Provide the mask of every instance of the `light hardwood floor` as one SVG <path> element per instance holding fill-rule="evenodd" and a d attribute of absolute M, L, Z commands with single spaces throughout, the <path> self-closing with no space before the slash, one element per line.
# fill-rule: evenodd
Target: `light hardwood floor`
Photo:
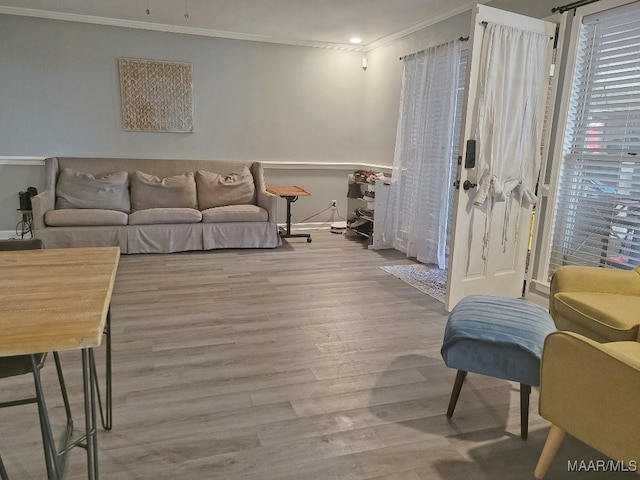
<path fill-rule="evenodd" d="M 114 374 L 114 430 L 98 434 L 102 479 L 356 480 L 499 479 L 530 479 L 550 425 L 537 415 L 537 389 L 532 391 L 529 441 L 519 438 L 519 385 L 469 373 L 452 421 L 444 417 L 456 372 L 444 366 L 439 351 L 447 316 L 442 304 L 381 270 L 379 266 L 412 262 L 395 251 L 368 251 L 363 243 L 324 231 L 313 231 L 313 243 L 292 239 L 276 250 L 239 250 L 159 255 L 134 255 L 121 258 L 112 305 Z M 36 409 L 33 405 L 0 410 L 0 451 L 12 480 L 45 478 Z M 567 473 L 567 461 L 596 459 L 602 456 L 572 438 L 567 438 L 547 478 L 619 478 L 612 474 Z M 82 425 L 79 354 L 69 352 L 61 354 L 78 427 Z M 44 369 L 46 393 L 56 430 L 62 430 L 63 417 L 52 361 Z M 84 451 L 72 452 L 66 473 L 69 479 L 85 478 Z M 19 388 L 28 392 L 32 387 L 28 378 L 1 381 L 0 401 Z M 98 352 L 99 368 L 103 366 L 103 351 Z"/>

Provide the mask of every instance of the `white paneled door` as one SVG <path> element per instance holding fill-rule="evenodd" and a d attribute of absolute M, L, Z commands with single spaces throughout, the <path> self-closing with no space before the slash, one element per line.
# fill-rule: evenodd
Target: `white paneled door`
<path fill-rule="evenodd" d="M 533 196 L 540 163 L 540 140 L 556 24 L 480 5 L 474 9 L 467 76 L 467 90 L 461 138 L 461 164 L 458 169 L 456 201 L 449 259 L 449 272 L 445 306 L 449 311 L 464 297 L 471 294 L 488 294 L 516 297 L 522 296 L 532 209 L 535 200 Z M 523 60 L 515 39 L 497 46 L 490 41 L 496 29 L 508 30 L 504 27 L 514 29 L 508 34 L 532 36 L 535 61 L 514 70 L 512 63 Z M 518 96 L 540 88 L 540 79 L 544 90 L 532 100 L 521 102 Z M 531 148 L 531 140 L 520 141 L 528 135 L 533 135 L 536 148 Z M 526 89 L 515 88 L 519 83 L 526 84 Z M 505 57 L 496 62 L 498 55 Z"/>

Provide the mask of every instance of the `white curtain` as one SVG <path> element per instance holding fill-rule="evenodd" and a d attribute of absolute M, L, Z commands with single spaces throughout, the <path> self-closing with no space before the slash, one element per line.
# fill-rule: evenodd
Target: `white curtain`
<path fill-rule="evenodd" d="M 489 241 L 492 210 L 495 202 L 510 202 L 514 194 L 520 202 L 534 204 L 537 200 L 534 191 L 540 167 L 543 123 L 549 74 L 546 70 L 548 50 L 551 40 L 549 36 L 520 30 L 510 27 L 488 23 L 483 38 L 479 79 L 476 140 L 478 187 L 474 200 L 475 206 L 482 206 L 487 202 L 487 219 L 484 236 L 484 257 Z M 510 209 L 506 207 L 502 233 L 502 242 L 506 245 Z M 499 116 L 494 112 L 509 112 L 508 116 Z"/>
<path fill-rule="evenodd" d="M 391 184 L 385 224 L 381 237 L 383 246 L 396 248 L 421 262 L 438 264 L 439 268 L 446 268 L 447 228 L 447 219 L 450 206 L 449 194 L 452 183 L 452 159 L 454 122 L 456 114 L 456 99 L 459 77 L 461 42 L 457 41 L 431 48 L 419 53 L 405 57 L 400 111 L 397 132 Z"/>

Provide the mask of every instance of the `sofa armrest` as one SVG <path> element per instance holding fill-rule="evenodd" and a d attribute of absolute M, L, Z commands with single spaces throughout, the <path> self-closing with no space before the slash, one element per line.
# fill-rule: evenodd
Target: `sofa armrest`
<path fill-rule="evenodd" d="M 55 190 L 59 167 L 57 157 L 45 158 L 45 179 L 44 190 L 39 194 L 31 198 L 32 205 L 33 225 L 34 230 L 44 229 L 46 225 L 44 219 L 46 212 L 55 209 Z"/>
<path fill-rule="evenodd" d="M 627 461 L 640 461 L 640 364 L 640 345 L 635 342 L 617 342 L 602 344 L 573 332 L 555 332 L 546 337 L 541 364 L 541 379 L 539 409 L 541 415 L 563 430 L 612 458 Z"/>
<path fill-rule="evenodd" d="M 277 196 L 266 191 L 265 189 L 261 191 L 257 191 L 257 202 L 258 206 L 267 210 L 268 214 L 268 221 L 272 223 L 277 223 Z"/>
<path fill-rule="evenodd" d="M 33 225 L 34 230 L 38 230 L 46 228 L 44 219 L 45 213 L 55 208 L 55 196 L 53 191 L 49 190 L 46 190 L 31 198 L 32 205 Z"/>
<path fill-rule="evenodd" d="M 254 179 L 256 191 L 256 202 L 258 206 L 265 209 L 268 213 L 268 221 L 272 223 L 277 223 L 277 196 L 266 191 L 266 183 L 264 177 L 264 169 L 261 162 L 254 162 L 252 168 L 252 172 Z"/>

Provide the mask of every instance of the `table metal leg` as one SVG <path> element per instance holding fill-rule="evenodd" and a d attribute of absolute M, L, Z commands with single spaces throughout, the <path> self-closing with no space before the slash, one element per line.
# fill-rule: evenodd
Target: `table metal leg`
<path fill-rule="evenodd" d="M 36 397 L 43 440 L 43 446 L 47 471 L 47 475 L 49 479 L 57 480 L 61 479 L 61 471 L 60 458 L 57 451 L 51 427 L 41 382 L 40 369 L 39 370 L 36 354 L 31 354 L 31 361 L 36 393 Z"/>
<path fill-rule="evenodd" d="M 287 220 L 285 229 L 280 228 L 280 234 L 282 238 L 290 238 L 295 237 L 302 238 L 306 238 L 307 242 L 311 242 L 311 234 L 291 234 L 291 203 L 292 203 L 298 200 L 298 196 L 284 196 L 287 202 L 287 211 L 286 216 Z"/>
<path fill-rule="evenodd" d="M 105 354 L 106 372 L 106 389 L 104 403 L 104 407 L 98 379 L 93 351 L 91 351 L 93 374 L 95 380 L 95 384 L 102 427 L 107 431 L 111 430 L 113 425 L 112 404 L 112 359 L 111 336 L 111 316 L 109 310 L 107 314 L 106 324 L 104 332 L 106 339 L 106 350 Z"/>
<path fill-rule="evenodd" d="M 97 480 L 99 476 L 98 469 L 97 430 L 96 423 L 97 425 L 95 398 L 96 393 L 95 388 L 96 381 L 94 376 L 95 368 L 93 357 L 92 349 L 82 349 L 83 386 L 84 394 L 85 427 L 86 433 L 87 468 L 89 480 Z"/>
<path fill-rule="evenodd" d="M 87 468 L 89 480 L 97 480 L 99 475 L 98 462 L 97 429 L 96 394 L 97 381 L 94 354 L 92 348 L 81 349 L 85 426 L 85 434 L 74 441 L 70 441 L 70 431 L 69 426 L 73 427 L 73 422 L 68 420 L 67 438 L 63 450 L 57 453 L 52 437 L 45 442 L 54 459 L 47 466 L 48 471 L 52 471 L 48 478 L 61 479 L 66 457 L 71 450 L 76 447 L 84 448 L 87 453 Z M 50 431 L 50 427 L 47 427 L 48 419 L 45 415 L 41 421 L 43 432 Z"/>

